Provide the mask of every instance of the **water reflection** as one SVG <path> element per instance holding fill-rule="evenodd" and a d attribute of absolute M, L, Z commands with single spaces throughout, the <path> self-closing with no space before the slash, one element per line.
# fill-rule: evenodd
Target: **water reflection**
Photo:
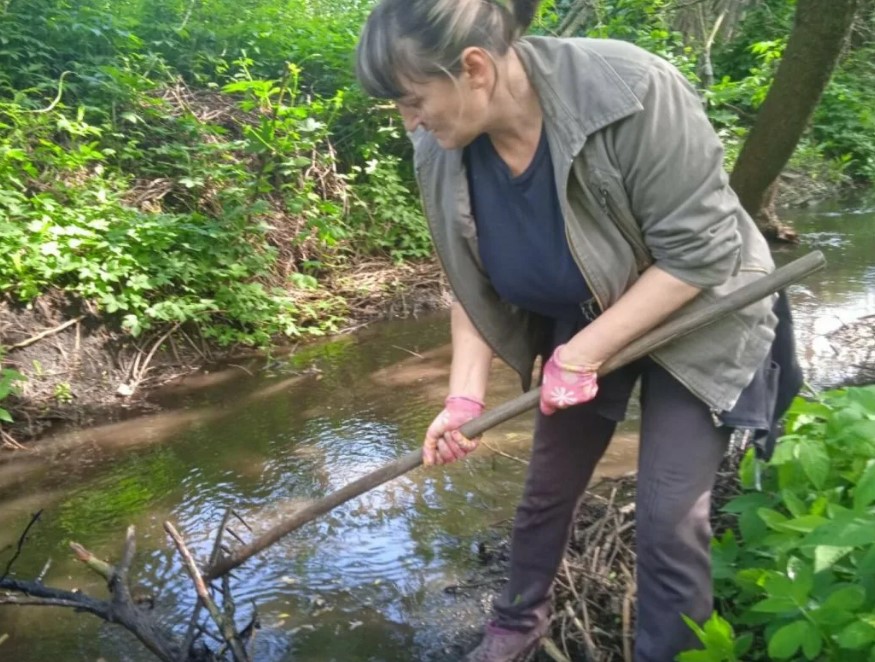
<path fill-rule="evenodd" d="M 15 569 L 21 577 L 35 577 L 50 556 L 54 561 L 45 582 L 103 595 L 102 583 L 72 560 L 65 544 L 73 537 L 100 556 L 117 559 L 125 526 L 136 523 L 140 550 L 134 570 L 170 626 L 178 628 L 194 597 L 160 525 L 173 520 L 199 558 L 205 558 L 225 509 L 234 506 L 256 532 L 267 530 L 309 499 L 317 498 L 416 447 L 445 394 L 449 357 L 447 317 L 440 316 L 381 325 L 286 356 L 243 361 L 237 366 L 190 378 L 159 397 L 166 410 L 136 420 L 58 435 L 31 455 L 3 456 L 0 466 L 0 549 L 15 542 L 34 509 L 47 509 Z M 443 469 L 414 472 L 350 502 L 296 532 L 235 571 L 235 585 L 243 621 L 256 603 L 264 626 L 258 637 L 258 660 L 376 660 L 453 659 L 444 646 L 459 633 L 479 627 L 483 605 L 443 593 L 445 585 L 457 583 L 477 562 L 472 547 L 485 529 L 512 516 L 526 467 L 508 456 L 526 459 L 531 433 L 532 417 L 522 416 L 486 434 L 484 447 L 469 460 Z M 846 366 L 824 345 L 829 331 L 862 315 L 875 313 L 875 269 L 871 263 L 875 238 L 875 208 L 842 215 L 830 207 L 800 212 L 796 221 L 804 239 L 802 246 L 777 252 L 781 263 L 815 247 L 827 254 L 828 270 L 791 289 L 802 352 L 811 382 L 824 385 L 846 373 Z M 13 635 L 0 649 L 4 656 L 24 662 L 51 659 L 152 659 L 125 634 L 85 616 L 59 611 L 22 610 L 0 607 L 0 631 Z M 600 468 L 603 473 L 623 473 L 635 467 L 635 421 L 622 427 Z M 494 404 L 518 395 L 518 380 L 508 369 L 496 364 L 488 400 Z M 239 524 L 234 527 L 244 537 L 251 535 Z"/>

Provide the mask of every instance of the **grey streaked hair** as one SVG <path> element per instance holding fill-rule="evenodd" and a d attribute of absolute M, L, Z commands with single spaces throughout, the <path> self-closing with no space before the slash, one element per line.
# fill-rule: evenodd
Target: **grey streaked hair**
<path fill-rule="evenodd" d="M 359 82 L 368 94 L 376 98 L 398 99 L 406 94 L 404 81 L 420 82 L 436 75 L 454 75 L 460 72 L 462 51 L 470 47 L 480 47 L 495 56 L 503 56 L 511 46 L 530 26 L 540 0 L 420 0 L 381 0 L 369 16 L 357 46 L 356 70 Z"/>

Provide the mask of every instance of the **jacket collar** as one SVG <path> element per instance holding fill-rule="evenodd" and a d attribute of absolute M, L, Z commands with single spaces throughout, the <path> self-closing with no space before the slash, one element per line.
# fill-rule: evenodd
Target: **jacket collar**
<path fill-rule="evenodd" d="M 551 153 L 556 161 L 570 162 L 580 152 L 588 136 L 618 120 L 643 110 L 641 102 L 617 72 L 589 43 L 600 40 L 578 39 L 562 39 L 546 37 L 528 37 L 517 42 L 514 46 L 538 94 L 551 136 Z M 420 127 L 409 135 L 415 147 L 415 163 L 419 166 L 426 165 L 437 153 L 443 153 L 461 168 L 462 150 L 442 150 L 430 134 Z"/>
<path fill-rule="evenodd" d="M 551 144 L 551 149 L 561 149 L 572 159 L 582 148 L 588 136 L 616 121 L 643 109 L 641 102 L 612 66 L 600 55 L 588 46 L 588 39 L 561 39 L 545 37 L 528 37 L 516 43 L 515 48 L 538 94 L 546 117 L 560 139 L 557 145 Z"/>

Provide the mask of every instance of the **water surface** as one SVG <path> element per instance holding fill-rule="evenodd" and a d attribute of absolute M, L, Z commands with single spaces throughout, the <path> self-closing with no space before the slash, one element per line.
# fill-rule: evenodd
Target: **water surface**
<path fill-rule="evenodd" d="M 267 529 L 305 500 L 324 495 L 416 447 L 445 395 L 449 360 L 447 316 L 442 315 L 375 325 L 356 334 L 305 347 L 289 356 L 259 359 L 190 377 L 156 396 L 163 410 L 132 420 L 58 434 L 42 443 L 36 452 L 0 455 L 0 550 L 14 544 L 34 511 L 45 509 L 13 571 L 20 578 L 34 578 L 51 559 L 45 583 L 104 596 L 102 581 L 73 560 L 66 546 L 73 539 L 104 558 L 118 559 L 126 525 L 136 525 L 139 551 L 133 574 L 142 590 L 155 595 L 157 612 L 177 629 L 190 610 L 194 595 L 161 525 L 172 520 L 200 559 L 208 555 L 213 534 L 227 508 L 237 509 L 257 532 Z M 242 621 L 257 607 L 262 626 L 257 638 L 257 660 L 266 662 L 300 660 L 455 660 L 454 641 L 480 628 L 484 604 L 446 591 L 478 567 L 477 543 L 488 532 L 509 522 L 520 493 L 531 434 L 532 417 L 525 415 L 487 434 L 481 449 L 469 459 L 446 468 L 419 470 L 358 498 L 289 536 L 236 571 L 234 585 Z M 792 288 L 801 356 L 814 387 L 831 385 L 849 374 L 848 360 L 831 345 L 829 332 L 875 311 L 875 204 L 857 203 L 849 209 L 839 203 L 795 213 L 803 244 L 775 253 L 781 263 L 816 247 L 826 253 L 829 269 Z M 67 610 L 0 607 L 0 632 L 12 635 L 0 648 L 0 658 L 28 662 L 51 660 L 152 660 L 124 631 Z M 630 421 L 622 427 L 598 471 L 604 476 L 635 469 L 635 407 Z M 510 371 L 497 364 L 488 400 L 494 404 L 518 395 L 519 383 Z M 9 548 L 0 555 L 0 569 L 11 556 Z M 234 529 L 245 537 L 251 536 L 239 523 Z"/>

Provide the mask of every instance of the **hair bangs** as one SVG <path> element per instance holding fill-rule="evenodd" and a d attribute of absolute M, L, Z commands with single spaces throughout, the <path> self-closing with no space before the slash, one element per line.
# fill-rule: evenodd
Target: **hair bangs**
<path fill-rule="evenodd" d="M 403 97 L 406 93 L 402 81 L 402 74 L 398 65 L 406 60 L 399 51 L 399 40 L 391 35 L 390 22 L 377 15 L 379 10 L 379 6 L 366 23 L 357 46 L 356 69 L 357 79 L 366 93 L 374 98 L 395 99 Z"/>

